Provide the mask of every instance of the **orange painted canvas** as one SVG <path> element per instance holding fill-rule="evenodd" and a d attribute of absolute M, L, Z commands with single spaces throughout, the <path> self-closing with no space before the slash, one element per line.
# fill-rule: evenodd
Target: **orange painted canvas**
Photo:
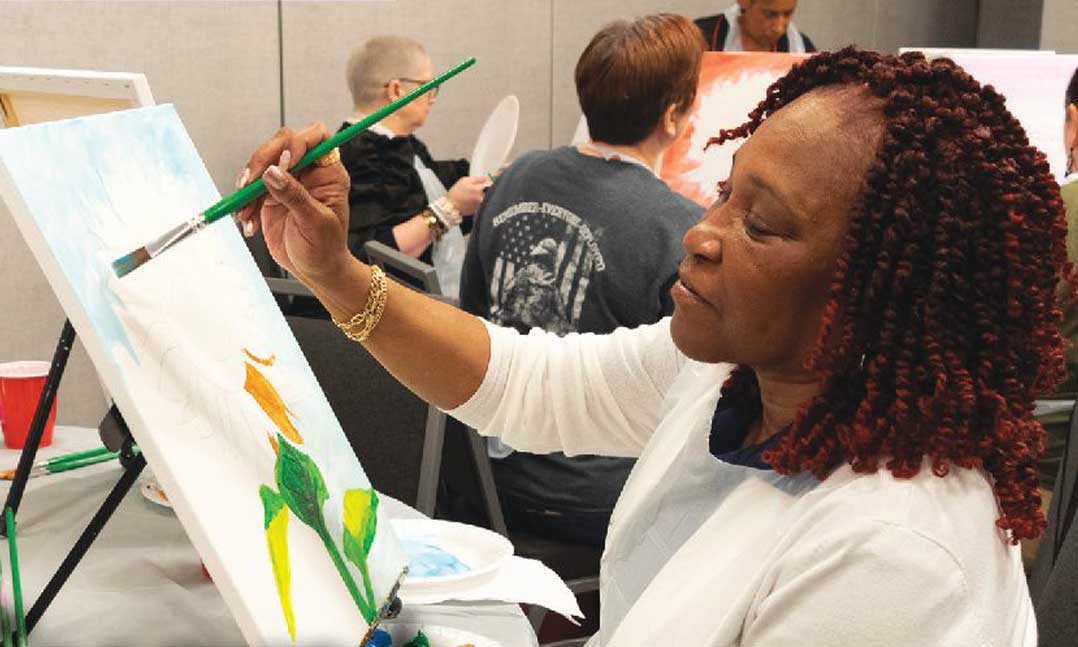
<path fill-rule="evenodd" d="M 717 196 L 717 184 L 728 177 L 733 154 L 742 142 L 732 142 L 705 150 L 707 140 L 724 128 L 733 128 L 746 121 L 748 113 L 764 98 L 768 86 L 806 56 L 774 53 L 741 53 L 709 52 L 704 55 L 696 101 L 686 131 L 664 154 L 660 177 L 674 190 L 707 208 Z"/>

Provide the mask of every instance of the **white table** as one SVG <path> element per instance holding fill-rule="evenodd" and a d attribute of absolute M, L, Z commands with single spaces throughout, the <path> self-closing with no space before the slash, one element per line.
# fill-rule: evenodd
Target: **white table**
<path fill-rule="evenodd" d="M 200 559 L 171 510 L 153 504 L 140 494 L 139 487 L 150 476 L 148 468 L 121 504 L 31 634 L 31 644 L 40 647 L 55 645 L 162 645 L 243 645 L 242 636 L 216 587 L 202 574 Z M 20 505 L 17 534 L 25 607 L 27 611 L 122 473 L 118 462 L 112 462 L 31 480 Z M 406 607 L 399 621 L 449 626 L 486 636 L 508 647 L 535 647 L 538 640 L 518 606 L 499 603 L 446 604 Z M 38 460 L 100 445 L 96 429 L 57 427 L 52 446 L 38 450 Z M 423 514 L 389 497 L 382 497 L 383 506 L 392 518 L 422 518 Z M 5 543 L 2 551 L 5 607 L 12 608 L 8 557 Z M 0 469 L 17 465 L 18 450 L 0 449 Z M 11 482 L 2 482 L 0 496 L 6 496 Z"/>

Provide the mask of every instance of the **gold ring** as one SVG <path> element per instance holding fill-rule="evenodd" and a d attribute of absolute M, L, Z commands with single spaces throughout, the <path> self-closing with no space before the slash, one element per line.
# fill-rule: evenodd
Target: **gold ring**
<path fill-rule="evenodd" d="M 335 147 L 329 151 L 329 152 L 315 160 L 313 163 L 320 167 L 327 167 L 340 162 L 341 158 L 339 148 Z"/>

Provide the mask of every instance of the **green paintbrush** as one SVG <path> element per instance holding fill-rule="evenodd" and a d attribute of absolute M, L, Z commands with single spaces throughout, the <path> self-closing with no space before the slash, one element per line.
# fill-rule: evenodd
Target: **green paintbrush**
<path fill-rule="evenodd" d="M 108 460 L 115 457 L 119 454 L 111 452 L 104 446 L 93 449 L 70 453 L 35 463 L 31 469 L 30 478 L 45 473 L 64 471 L 59 466 L 70 463 L 82 463 L 88 459 L 94 459 L 104 455 L 108 457 L 102 460 Z M 13 480 L 17 470 L 0 470 L 0 480 Z"/>
<path fill-rule="evenodd" d="M 227 196 L 194 218 L 181 224 L 154 240 L 113 262 L 112 267 L 119 278 L 124 276 L 183 239 L 225 216 L 242 208 L 265 194 L 266 190 L 263 179 L 260 178 Z M 316 160 L 392 113 L 476 63 L 474 57 L 466 60 L 403 97 L 387 105 L 309 150 L 289 171 L 294 172 L 307 167 Z"/>
<path fill-rule="evenodd" d="M 120 452 L 109 452 L 106 448 L 105 451 L 94 455 L 71 459 L 60 457 L 37 463 L 31 468 L 28 478 L 33 478 L 46 475 L 64 472 L 113 460 L 120 456 Z M 0 473 L 0 480 L 14 480 L 16 470 L 5 470 Z M 136 453 L 138 448 L 134 448 Z"/>

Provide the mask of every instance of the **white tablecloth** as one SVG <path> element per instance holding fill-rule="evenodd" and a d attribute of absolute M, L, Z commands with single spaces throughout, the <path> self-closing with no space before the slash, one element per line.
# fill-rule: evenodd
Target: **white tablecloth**
<path fill-rule="evenodd" d="M 172 511 L 145 500 L 137 488 L 151 475 L 147 468 L 32 632 L 29 641 L 36 647 L 59 645 L 163 646 L 186 645 L 243 645 L 242 635 L 215 586 L 201 572 L 201 561 Z M 121 474 L 117 461 L 31 480 L 19 509 L 17 533 L 25 608 L 27 612 Z M 486 636 L 508 647 L 536 647 L 536 636 L 518 606 L 499 603 L 444 604 L 406 607 L 399 621 L 449 626 Z M 58 426 L 52 446 L 38 451 L 38 460 L 100 445 L 96 430 Z M 384 508 L 393 518 L 422 518 L 419 512 L 389 497 L 382 497 Z M 5 543 L 2 551 L 5 607 L 12 610 L 8 557 Z M 18 450 L 1 449 L 0 469 L 13 468 L 18 462 Z M 11 482 L 2 482 L 0 496 L 6 497 Z"/>

